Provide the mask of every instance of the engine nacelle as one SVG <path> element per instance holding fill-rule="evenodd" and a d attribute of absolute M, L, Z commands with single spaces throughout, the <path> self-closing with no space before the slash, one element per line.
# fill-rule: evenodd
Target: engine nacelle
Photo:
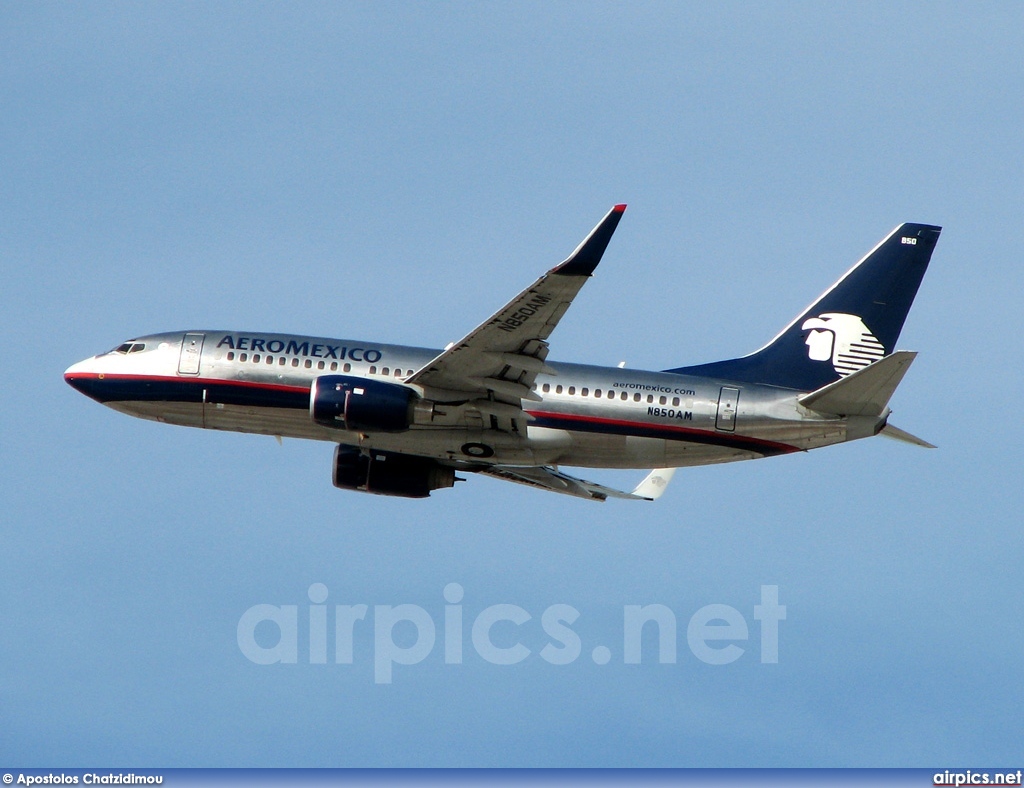
<path fill-rule="evenodd" d="M 334 450 L 333 485 L 339 488 L 392 496 L 415 498 L 427 498 L 432 490 L 454 486 L 456 480 L 454 468 L 443 465 L 432 459 L 388 452 L 372 451 L 367 455 L 357 448 L 341 445 Z"/>
<path fill-rule="evenodd" d="M 413 422 L 415 405 L 419 397 L 411 388 L 398 384 L 342 375 L 328 375 L 317 378 L 313 383 L 310 396 L 310 413 L 313 421 L 326 427 L 364 432 L 399 432 L 407 430 Z"/>

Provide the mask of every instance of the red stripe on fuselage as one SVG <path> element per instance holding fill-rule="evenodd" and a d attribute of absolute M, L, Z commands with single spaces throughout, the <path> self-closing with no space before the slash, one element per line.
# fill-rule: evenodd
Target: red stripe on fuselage
<path fill-rule="evenodd" d="M 120 374 L 96 373 L 71 373 L 64 376 L 68 382 L 78 379 L 142 381 L 163 382 L 201 382 L 205 383 L 290 392 L 310 392 L 310 387 L 239 380 L 211 378 L 198 376 L 171 376 Z"/>
<path fill-rule="evenodd" d="M 589 424 L 607 427 L 619 427 L 625 430 L 656 430 L 674 434 L 685 440 L 685 436 L 707 439 L 715 439 L 724 445 L 729 444 L 750 447 L 752 451 L 768 450 L 774 453 L 794 453 L 802 450 L 796 447 L 773 441 L 729 433 L 720 433 L 673 425 L 615 419 L 592 416 L 532 410 L 525 412 L 534 417 L 566 421 L 582 425 Z M 308 393 L 311 387 L 251 381 L 209 378 L 193 376 L 140 375 L 95 373 L 74 373 L 65 375 L 65 380 L 69 382 L 78 379 L 163 382 L 174 383 L 191 382 L 293 393 Z"/>

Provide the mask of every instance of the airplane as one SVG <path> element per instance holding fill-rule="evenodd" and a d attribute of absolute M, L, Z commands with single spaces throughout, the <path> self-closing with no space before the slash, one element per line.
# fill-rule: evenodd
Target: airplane
<path fill-rule="evenodd" d="M 894 348 L 941 231 L 940 226 L 902 223 L 764 346 L 746 357 L 653 371 L 549 362 L 549 337 L 602 258 L 626 206 L 615 205 L 564 262 L 554 267 L 460 340 L 440 351 L 367 341 L 232 330 L 191 330 L 141 336 L 69 367 L 63 377 L 73 388 L 116 411 L 166 424 L 335 442 L 332 479 L 337 488 L 418 499 L 463 480 L 457 473 L 476 473 L 590 500 L 660 498 L 677 468 L 782 455 L 880 434 L 928 448 L 931 444 L 888 423 L 889 401 L 917 354 Z M 561 471 L 562 466 L 653 470 L 630 493 L 584 480 Z"/>

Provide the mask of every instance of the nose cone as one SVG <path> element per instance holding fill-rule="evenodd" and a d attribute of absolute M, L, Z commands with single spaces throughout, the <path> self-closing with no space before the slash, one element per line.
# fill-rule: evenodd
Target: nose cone
<path fill-rule="evenodd" d="M 64 378 L 67 383 L 78 391 L 96 400 L 96 383 L 103 378 L 94 370 L 93 357 L 72 365 L 64 372 Z"/>
<path fill-rule="evenodd" d="M 86 365 L 87 360 L 76 363 L 67 368 L 67 369 L 64 373 L 64 378 L 67 383 L 73 387 L 78 388 L 76 381 L 80 379 Z"/>

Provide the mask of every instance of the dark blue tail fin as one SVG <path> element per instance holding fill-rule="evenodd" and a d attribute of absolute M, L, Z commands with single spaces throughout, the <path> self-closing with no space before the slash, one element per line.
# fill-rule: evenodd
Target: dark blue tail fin
<path fill-rule="evenodd" d="M 841 378 L 892 352 L 927 267 L 941 230 L 938 226 L 908 223 L 899 226 L 813 304 L 780 332 L 768 345 L 750 355 L 735 359 L 667 370 L 674 373 L 697 375 L 811 391 Z"/>

